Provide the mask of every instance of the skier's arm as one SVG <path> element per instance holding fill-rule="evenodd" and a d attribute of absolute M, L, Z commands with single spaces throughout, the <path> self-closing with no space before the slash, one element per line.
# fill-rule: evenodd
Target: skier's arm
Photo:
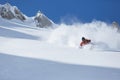
<path fill-rule="evenodd" d="M 83 42 L 82 43 L 81 41 L 80 46 L 83 46 Z"/>

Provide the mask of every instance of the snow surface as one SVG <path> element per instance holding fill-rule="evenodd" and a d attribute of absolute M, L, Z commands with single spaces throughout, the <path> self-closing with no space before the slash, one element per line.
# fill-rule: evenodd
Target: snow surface
<path fill-rule="evenodd" d="M 120 33 L 118 33 L 116 29 L 112 28 L 112 26 L 111 25 L 104 22 L 98 21 L 94 21 L 90 23 L 75 23 L 71 25 L 67 25 L 63 23 L 61 24 L 56 24 L 54 28 L 39 28 L 32 25 L 31 21 L 28 20 L 27 22 L 22 22 L 15 20 L 10 21 L 3 19 L 0 18 L 0 72 L 0 79 L 5 80 L 27 80 L 25 79 L 34 80 L 38 80 L 42 77 L 42 80 L 46 80 L 50 79 L 51 80 L 62 80 L 76 80 L 74 79 L 81 80 L 89 80 L 102 80 L 119 80 L 120 78 Z M 88 46 L 82 49 L 78 48 L 81 41 L 82 36 L 92 40 L 93 46 L 92 44 L 92 49 Z M 33 77 L 29 77 L 33 74 Z M 30 69 L 32 71 L 29 73 Z M 46 77 L 47 74 L 48 78 Z M 13 55 L 15 56 L 10 56 Z"/>
<path fill-rule="evenodd" d="M 0 53 L 0 80 L 119 80 L 120 78 L 120 71 L 119 69 L 109 68 L 105 68 L 89 66 L 79 65 L 64 64 L 62 63 L 53 62 L 45 60 L 38 59 L 34 59 L 23 57 L 14 56 L 3 54 L 5 53 Z"/>

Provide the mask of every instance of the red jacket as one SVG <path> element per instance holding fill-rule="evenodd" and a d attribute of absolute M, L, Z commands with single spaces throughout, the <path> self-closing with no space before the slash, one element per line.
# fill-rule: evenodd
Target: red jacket
<path fill-rule="evenodd" d="M 91 40 L 86 39 L 80 43 L 80 46 L 83 46 L 91 42 Z"/>

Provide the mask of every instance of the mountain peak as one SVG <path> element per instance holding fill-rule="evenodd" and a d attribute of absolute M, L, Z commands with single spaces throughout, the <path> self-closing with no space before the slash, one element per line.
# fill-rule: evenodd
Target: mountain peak
<path fill-rule="evenodd" d="M 38 11 L 36 16 L 42 16 L 44 14 L 40 11 Z"/>
<path fill-rule="evenodd" d="M 50 26 L 54 23 L 40 11 L 38 11 L 34 19 L 36 23 L 36 26 L 41 27 L 41 28 Z"/>
<path fill-rule="evenodd" d="M 12 19 L 17 19 L 23 21 L 29 18 L 23 14 L 16 6 L 12 6 L 11 4 L 7 3 L 3 5 L 0 4 L 0 17 L 3 18 L 11 20 Z M 34 18 L 33 24 L 35 20 L 35 25 L 42 28 L 45 27 L 51 26 L 53 24 L 52 20 L 51 20 L 47 17 L 39 10 Z"/>
<path fill-rule="evenodd" d="M 3 5 L 6 6 L 11 7 L 11 4 L 7 3 Z"/>
<path fill-rule="evenodd" d="M 5 4 L 0 6 L 0 15 L 2 18 L 9 19 L 14 19 L 14 18 L 18 19 L 22 21 L 26 19 L 23 13 L 15 6 L 11 6 L 11 4 L 7 3 Z"/>

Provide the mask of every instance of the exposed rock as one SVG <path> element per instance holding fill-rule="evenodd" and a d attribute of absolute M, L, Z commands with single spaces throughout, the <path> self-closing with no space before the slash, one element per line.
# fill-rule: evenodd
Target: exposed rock
<path fill-rule="evenodd" d="M 39 11 L 38 12 L 34 19 L 36 23 L 36 27 L 37 26 L 42 28 L 51 26 L 53 23 L 53 22 L 42 13 Z"/>
<path fill-rule="evenodd" d="M 8 19 L 12 19 L 17 18 L 15 19 L 20 19 L 21 21 L 26 20 L 25 16 L 23 15 L 17 7 L 13 6 L 12 6 L 8 3 L 4 4 L 6 5 L 0 5 L 0 16 L 3 18 Z"/>
<path fill-rule="evenodd" d="M 0 17 L 10 20 L 13 19 L 17 19 L 22 21 L 26 20 L 27 22 L 27 19 L 32 19 L 30 20 L 34 22 L 32 23 L 37 26 L 37 27 L 44 28 L 50 27 L 53 23 L 53 21 L 51 20 L 42 13 L 39 11 L 38 12 L 34 18 L 30 18 L 24 15 L 16 6 L 12 6 L 8 3 L 7 3 L 3 5 L 0 5 Z"/>
<path fill-rule="evenodd" d="M 120 32 L 120 27 L 118 23 L 114 21 L 113 23 L 112 21 L 112 27 L 117 29 L 118 32 Z"/>

